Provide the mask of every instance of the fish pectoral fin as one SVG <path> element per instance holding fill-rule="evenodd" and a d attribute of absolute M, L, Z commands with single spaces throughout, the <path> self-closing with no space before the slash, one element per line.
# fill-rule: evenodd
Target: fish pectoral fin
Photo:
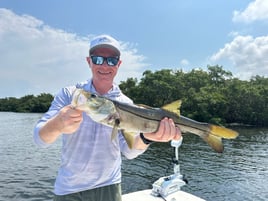
<path fill-rule="evenodd" d="M 135 134 L 137 133 L 131 132 L 127 132 L 124 130 L 122 130 L 122 133 L 127 143 L 129 148 L 132 149 L 133 149 L 135 141 Z"/>
<path fill-rule="evenodd" d="M 120 125 L 120 120 L 119 119 L 115 119 L 115 120 L 112 132 L 111 137 L 111 138 L 113 141 L 116 137 L 118 133 L 119 123 Z"/>
<path fill-rule="evenodd" d="M 210 132 L 215 136 L 221 137 L 227 139 L 235 139 L 239 134 L 235 131 L 227 128 L 214 125 L 210 125 Z"/>
<path fill-rule="evenodd" d="M 111 136 L 111 140 L 114 140 L 116 137 L 118 133 L 118 127 L 114 126 L 112 132 Z"/>
<path fill-rule="evenodd" d="M 181 100 L 176 100 L 178 101 L 175 101 L 171 103 L 167 104 L 160 108 L 162 109 L 173 113 L 177 115 L 181 115 L 180 114 Z"/>
<path fill-rule="evenodd" d="M 205 142 L 206 141 L 216 152 L 221 153 L 222 153 L 224 149 L 222 142 L 222 138 L 221 137 L 210 134 L 207 135 L 207 136 L 203 138 Z"/>

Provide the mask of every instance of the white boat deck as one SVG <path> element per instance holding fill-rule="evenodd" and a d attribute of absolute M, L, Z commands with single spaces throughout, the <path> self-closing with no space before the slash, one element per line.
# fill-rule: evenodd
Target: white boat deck
<path fill-rule="evenodd" d="M 167 201 L 205 201 L 205 200 L 189 193 L 182 191 L 180 191 L 180 190 L 169 195 L 163 198 L 161 197 L 156 197 L 150 194 L 152 190 L 147 189 L 149 190 L 144 190 L 126 194 L 125 193 L 122 197 L 122 201 L 164 201 L 162 200 Z"/>

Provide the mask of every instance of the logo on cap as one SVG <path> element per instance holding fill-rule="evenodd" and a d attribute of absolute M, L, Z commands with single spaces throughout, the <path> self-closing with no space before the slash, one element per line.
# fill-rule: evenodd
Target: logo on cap
<path fill-rule="evenodd" d="M 102 37 L 104 38 L 99 38 L 97 43 L 106 43 L 106 42 L 110 43 L 112 41 L 110 40 L 106 37 Z"/>

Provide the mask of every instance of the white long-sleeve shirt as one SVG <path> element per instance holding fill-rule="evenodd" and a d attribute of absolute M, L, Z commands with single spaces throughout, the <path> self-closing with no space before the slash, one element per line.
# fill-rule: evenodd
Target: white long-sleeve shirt
<path fill-rule="evenodd" d="M 78 130 L 72 134 L 62 134 L 62 140 L 61 163 L 55 183 L 54 193 L 58 195 L 63 195 L 113 184 L 120 183 L 121 181 L 121 153 L 130 159 L 137 157 L 140 154 L 144 152 L 144 150 L 129 149 L 123 136 L 120 132 L 117 139 L 111 140 L 112 128 L 103 125 L 92 120 L 87 114 L 83 113 L 83 120 Z M 47 148 L 50 144 L 45 143 L 40 137 L 39 132 L 40 128 L 51 118 L 58 113 L 61 108 L 71 103 L 72 98 L 72 94 L 76 87 L 81 88 L 92 93 L 97 93 L 93 85 L 91 80 L 89 80 L 76 86 L 63 88 L 59 94 L 54 99 L 49 109 L 40 120 L 37 124 L 34 130 L 34 142 L 41 147 Z M 118 86 L 114 84 L 113 87 L 105 96 L 123 102 L 132 103 L 132 101 L 122 93 Z"/>

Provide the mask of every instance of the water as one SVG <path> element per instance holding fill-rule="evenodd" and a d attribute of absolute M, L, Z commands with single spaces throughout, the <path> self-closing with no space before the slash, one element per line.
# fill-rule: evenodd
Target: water
<path fill-rule="evenodd" d="M 267 147 L 268 139 L 268 129 L 236 129 L 240 132 L 240 136 L 236 140 L 228 141 L 224 141 L 225 149 L 224 154 L 218 154 L 211 150 L 204 142 L 194 135 L 185 136 L 183 144 L 180 149 L 180 155 L 181 173 L 185 175 L 189 183 L 181 189 L 210 201 L 237 201 L 256 200 L 261 201 L 268 200 L 268 151 Z M 41 114 L 0 113 L 0 122 L 1 127 L 0 134 L 0 200 L 39 201 L 51 200 L 54 182 L 59 164 L 60 152 L 60 139 L 48 149 L 40 149 L 35 146 L 32 139 L 32 130 L 36 122 L 41 116 Z M 125 193 L 146 189 L 151 189 L 151 184 L 160 177 L 167 175 L 172 173 L 172 169 L 171 158 L 174 157 L 174 149 L 170 147 L 169 143 L 155 143 L 142 155 L 133 160 L 123 159 L 122 174 L 122 191 Z"/>

